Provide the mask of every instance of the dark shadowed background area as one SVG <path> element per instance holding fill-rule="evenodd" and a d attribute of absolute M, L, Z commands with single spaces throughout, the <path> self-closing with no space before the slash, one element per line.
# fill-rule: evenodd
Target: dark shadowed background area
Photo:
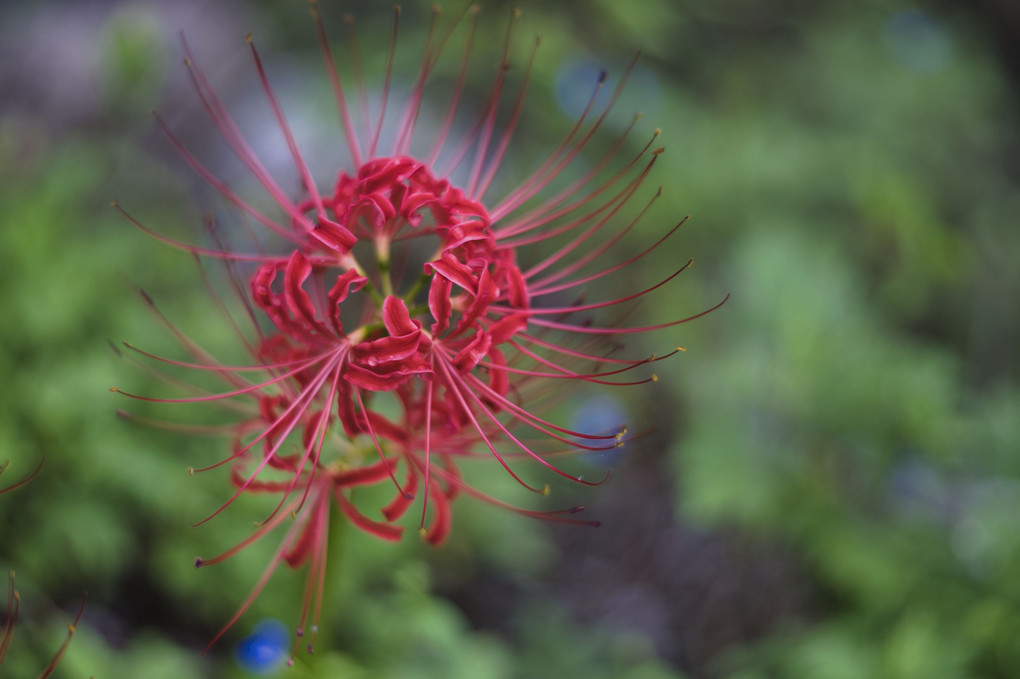
<path fill-rule="evenodd" d="M 108 387 L 155 394 L 163 385 L 109 346 L 123 340 L 180 359 L 179 346 L 136 293 L 142 287 L 181 328 L 229 354 L 230 331 L 209 299 L 191 257 L 145 236 L 108 207 L 114 198 L 159 232 L 201 244 L 203 214 L 231 212 L 157 133 L 148 111 L 153 108 L 229 182 L 250 186 L 197 99 L 181 64 L 180 32 L 272 171 L 293 172 L 243 39 L 251 30 L 314 174 L 327 186 L 348 160 L 305 2 L 4 2 L 0 14 L 0 464 L 10 459 L 0 489 L 45 464 L 32 483 L 0 497 L 0 567 L 16 569 L 23 608 L 3 676 L 35 676 L 59 644 L 83 590 L 90 592 L 86 615 L 55 677 L 249 677 L 259 665 L 271 676 L 505 679 L 721 677 L 819 679 L 1013 677 L 1020 666 L 1020 113 L 1020 12 L 1013 2 L 811 2 L 577 1 L 524 9 L 514 39 L 512 76 L 519 76 L 534 35 L 542 38 L 520 129 L 491 194 L 512 189 L 565 136 L 603 67 L 612 85 L 638 49 L 642 55 L 601 139 L 561 179 L 569 183 L 640 110 L 633 152 L 659 127 L 664 150 L 644 191 L 664 195 L 619 251 L 624 260 L 690 213 L 680 233 L 614 288 L 594 286 L 592 300 L 649 286 L 692 256 L 698 264 L 644 301 L 624 323 L 652 324 L 695 313 L 733 295 L 721 309 L 692 323 L 653 333 L 626 347 L 631 356 L 687 348 L 657 367 L 658 381 L 638 388 L 572 392 L 547 414 L 557 421 L 610 432 L 623 421 L 644 434 L 613 455 L 566 463 L 615 475 L 603 488 L 580 490 L 551 481 L 556 507 L 584 503 L 599 529 L 547 525 L 464 498 L 456 504 L 454 536 L 438 550 L 409 534 L 396 546 L 350 530 L 332 555 L 322 633 L 314 656 L 300 655 L 292 671 L 278 665 L 301 604 L 302 574 L 282 568 L 243 619 L 204 657 L 198 653 L 246 597 L 274 547 L 263 543 L 213 568 L 193 569 L 195 554 L 215 554 L 246 536 L 266 505 L 245 501 L 204 526 L 189 527 L 218 507 L 228 489 L 225 471 L 191 476 L 186 471 L 223 458 L 224 441 L 143 428 L 114 416 L 126 403 Z M 338 55 L 350 54 L 343 12 L 353 12 L 369 93 L 379 92 L 392 20 L 389 6 L 321 0 Z M 463 111 L 481 110 L 498 61 L 511 5 L 485 2 Z M 403 8 L 394 77 L 395 99 L 413 82 L 432 11 L 413 1 Z M 514 505 L 532 500 L 494 464 L 468 468 L 480 485 Z M 441 112 L 456 72 L 459 32 L 428 91 L 424 117 Z"/>

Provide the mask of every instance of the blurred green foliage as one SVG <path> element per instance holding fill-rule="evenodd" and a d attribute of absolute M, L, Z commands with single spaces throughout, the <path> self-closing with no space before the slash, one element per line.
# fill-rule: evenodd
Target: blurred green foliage
<path fill-rule="evenodd" d="M 617 63 L 636 47 L 656 89 L 623 94 L 622 113 L 648 105 L 640 139 L 658 125 L 667 149 L 653 175 L 666 191 L 634 242 L 649 242 L 689 211 L 695 218 L 633 278 L 643 285 L 695 254 L 699 265 L 640 310 L 649 323 L 695 312 L 733 295 L 719 312 L 648 342 L 689 348 L 660 367 L 671 439 L 662 454 L 675 479 L 677 521 L 709 533 L 750 536 L 797 564 L 809 603 L 698 665 L 675 667 L 641 634 L 579 621 L 556 597 L 524 593 L 501 629 L 475 629 L 466 611 L 433 591 L 493 575 L 536 584 L 565 556 L 540 525 L 462 500 L 452 543 L 435 553 L 410 538 L 391 546 L 349 530 L 335 541 L 320 648 L 281 676 L 525 678 L 718 676 L 742 679 L 1010 677 L 1020 665 L 1020 394 L 1017 332 L 1020 327 L 1020 198 L 1008 159 L 1016 150 L 1015 96 L 978 31 L 955 14 L 922 12 L 892 3 L 777 3 L 771 10 L 736 0 L 723 3 L 568 3 L 548 9 L 527 8 L 520 31 L 544 34 L 527 112 L 506 171 L 518 179 L 571 124 L 556 107 L 555 82 L 565 60 L 581 54 Z M 146 238 L 106 207 L 116 197 L 166 233 L 199 235 L 200 210 L 179 167 L 151 155 L 143 118 L 172 79 L 156 40 L 163 28 L 153 10 L 133 6 L 97 21 L 101 108 L 88 123 L 61 129 L 20 113 L 0 117 L 0 375 L 0 462 L 10 458 L 12 481 L 44 457 L 45 468 L 29 486 L 0 497 L 0 566 L 17 568 L 24 608 L 4 676 L 32 676 L 60 642 L 69 611 L 86 588 L 90 606 L 57 677 L 242 677 L 229 648 L 263 618 L 294 619 L 303 580 L 283 568 L 235 630 L 206 657 L 197 653 L 246 596 L 275 545 L 262 544 L 213 568 L 191 569 L 195 554 L 215 554 L 242 538 L 266 505 L 247 501 L 205 526 L 189 528 L 224 500 L 224 478 L 186 472 L 220 457 L 219 442 L 140 428 L 114 418 L 122 403 L 107 387 L 154 394 L 161 385 L 108 347 L 124 339 L 158 353 L 173 354 L 176 344 L 133 291 L 143 286 L 175 322 L 213 346 L 229 346 L 230 330 L 205 322 L 217 310 L 203 293 L 190 258 Z M 285 58 L 321 75 L 301 9 L 265 4 L 245 13 L 271 44 L 299 44 Z M 367 9 L 359 33 L 369 73 L 385 59 L 386 16 Z M 498 44 L 504 24 L 491 16 L 483 20 L 481 44 Z M 411 9 L 401 29 L 418 41 L 425 11 Z M 416 58 L 408 49 L 397 72 Z"/>

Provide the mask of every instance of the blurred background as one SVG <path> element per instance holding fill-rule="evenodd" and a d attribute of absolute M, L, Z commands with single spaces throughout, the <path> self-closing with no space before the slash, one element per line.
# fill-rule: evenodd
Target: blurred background
<path fill-rule="evenodd" d="M 557 507 L 583 501 L 600 529 L 550 526 L 464 499 L 456 504 L 454 537 L 438 551 L 409 535 L 396 546 L 351 531 L 333 560 L 318 652 L 281 669 L 300 604 L 303 574 L 282 568 L 246 616 L 204 657 L 199 652 L 242 602 L 263 569 L 276 540 L 197 572 L 193 557 L 218 553 L 247 534 L 262 505 L 243 505 L 198 528 L 189 528 L 225 499 L 225 474 L 188 475 L 187 469 L 221 459 L 225 442 L 142 428 L 114 417 L 125 404 L 109 387 L 156 394 L 163 385 L 109 348 L 122 340 L 177 358 L 180 349 L 136 294 L 143 287 L 178 326 L 215 346 L 231 341 L 189 257 L 142 234 L 108 207 L 114 198 L 159 232 L 202 243 L 204 211 L 225 210 L 153 128 L 153 107 L 229 182 L 248 181 L 216 152 L 216 133 L 181 68 L 180 30 L 267 164 L 288 161 L 273 128 L 243 37 L 253 30 L 285 109 L 323 186 L 347 159 L 305 2 L 52 1 L 3 3 L 0 21 L 0 460 L 11 460 L 2 488 L 46 461 L 37 479 L 0 498 L 0 567 L 16 569 L 23 609 L 3 676 L 34 676 L 57 648 L 84 589 L 89 607 L 56 677 L 367 677 L 561 678 L 889 678 L 1012 677 L 1020 665 L 1020 230 L 1019 13 L 1013 2 L 680 1 L 524 3 L 513 54 L 518 76 L 534 34 L 543 36 L 520 130 L 493 194 L 521 182 L 568 130 L 602 66 L 617 78 L 637 49 L 643 54 L 600 143 L 641 110 L 633 151 L 659 126 L 665 148 L 646 189 L 662 184 L 664 195 L 619 255 L 634 254 L 689 212 L 689 224 L 626 282 L 638 290 L 691 256 L 698 264 L 626 320 L 651 324 L 701 311 L 731 293 L 729 303 L 706 317 L 632 342 L 629 356 L 685 346 L 688 351 L 658 365 L 659 382 L 636 389 L 579 394 L 557 407 L 559 421 L 655 428 L 620 455 L 577 464 L 615 469 L 611 483 L 590 492 L 553 488 Z M 327 28 L 343 55 L 344 12 L 353 12 L 370 89 L 382 80 L 393 10 L 379 4 L 322 0 Z M 465 107 L 480 109 L 497 62 L 510 4 L 485 2 Z M 426 4 L 404 5 L 394 82 L 398 94 L 413 80 L 431 13 Z M 527 502 L 513 481 L 484 467 L 470 472 L 504 501 Z M 458 63 L 453 46 L 426 105 L 441 111 Z"/>

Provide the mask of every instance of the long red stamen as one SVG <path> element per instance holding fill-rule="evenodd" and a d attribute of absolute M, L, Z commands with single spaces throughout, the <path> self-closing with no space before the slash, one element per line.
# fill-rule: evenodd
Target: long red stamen
<path fill-rule="evenodd" d="M 468 181 L 466 191 L 469 196 L 477 199 L 480 195 L 477 190 L 482 170 L 488 151 L 506 78 L 506 74 L 510 67 L 509 55 L 512 37 L 517 18 L 521 15 L 516 8 L 511 11 L 511 19 L 507 28 L 502 57 L 498 69 L 498 73 L 488 98 L 488 104 L 483 115 L 484 124 L 480 139 L 477 144 L 475 158 Z"/>
<path fill-rule="evenodd" d="M 236 612 L 212 639 L 203 650 L 202 655 L 206 654 L 219 639 L 241 618 L 268 583 L 285 554 L 300 537 L 300 532 L 291 529 L 285 536 L 278 551 L 271 560 L 248 596 Z M 207 561 L 200 559 L 196 559 L 196 567 L 208 565 L 227 557 L 226 553 L 216 559 Z M 281 521 L 290 514 L 281 514 L 273 525 L 277 525 Z M 260 536 L 269 531 L 260 531 L 255 534 Z M 253 540 L 248 539 L 243 544 L 250 544 Z M 237 553 L 235 548 L 231 553 Z"/>
<path fill-rule="evenodd" d="M 540 263 L 528 269 L 524 274 L 525 278 L 529 279 L 556 263 L 560 261 L 580 244 L 585 242 L 590 236 L 598 231 L 623 208 L 645 180 L 654 165 L 658 155 L 654 155 L 639 175 L 632 180 L 629 184 L 606 205 L 613 205 L 612 210 Z"/>
<path fill-rule="evenodd" d="M 540 39 L 536 37 L 514 107 L 497 149 L 489 161 L 487 169 L 476 192 L 476 196 L 480 199 L 484 197 L 504 159 L 507 150 L 512 140 L 521 116 L 537 53 L 540 43 Z"/>
<path fill-rule="evenodd" d="M 360 167 L 363 162 L 357 135 L 354 129 L 345 95 L 325 30 L 321 15 L 315 0 L 310 0 L 312 14 L 316 27 L 317 38 L 330 81 L 348 148 L 355 167 Z"/>
<path fill-rule="evenodd" d="M 142 396 L 126 392 L 116 387 L 113 387 L 109 390 L 140 401 L 164 403 L 191 403 L 212 401 L 226 399 L 246 394 L 257 393 L 272 385 L 277 384 L 307 369 L 308 365 L 302 365 L 297 368 L 271 378 L 263 382 L 232 391 L 185 398 L 159 398 Z M 323 360 L 320 356 L 310 363 L 317 363 Z"/>
<path fill-rule="evenodd" d="M 395 7 L 391 40 L 387 58 L 387 62 L 377 124 L 373 135 L 369 153 L 370 157 L 375 157 L 384 122 L 390 91 L 393 65 L 396 48 L 399 20 L 401 9 L 399 5 Z"/>
<path fill-rule="evenodd" d="M 538 229 L 584 206 L 625 178 L 653 146 L 660 133 L 657 129 L 648 141 L 630 161 L 597 187 L 589 189 L 590 184 L 616 155 L 638 118 L 636 115 L 634 119 L 621 135 L 613 146 L 594 167 L 554 196 L 541 202 L 532 209 L 517 216 L 512 220 L 501 223 L 495 230 L 498 239 L 505 243 L 505 239 Z M 563 207 L 562 206 L 584 190 L 588 190 L 585 195 Z"/>
<path fill-rule="evenodd" d="M 522 486 L 535 493 L 545 493 L 544 488 L 537 488 L 523 481 L 509 466 L 494 446 L 482 427 L 478 422 L 461 392 L 466 387 L 457 376 L 457 372 L 442 360 L 439 363 L 440 370 L 446 377 L 446 384 L 453 393 L 463 412 L 468 418 L 489 450 L 505 470 Z"/>
<path fill-rule="evenodd" d="M 567 369 L 539 356 L 516 343 L 514 347 L 539 363 L 558 371 L 554 373 L 520 369 L 507 366 L 501 366 L 490 362 L 482 361 L 479 365 L 491 370 L 496 370 L 533 377 L 560 379 L 577 379 L 615 386 L 628 386 L 648 382 L 644 379 L 639 382 L 623 383 L 599 380 L 599 378 L 625 373 L 641 366 L 660 361 L 670 357 L 682 350 L 676 349 L 662 356 L 653 356 L 619 369 L 609 371 L 590 373 L 578 373 Z"/>
<path fill-rule="evenodd" d="M 148 235 L 168 245 L 181 250 L 214 258 L 235 260 L 239 261 L 268 262 L 274 261 L 278 258 L 259 254 L 225 253 L 219 250 L 200 247 L 172 239 L 157 232 L 146 226 L 127 212 L 118 202 L 114 201 L 109 205 L 117 210 L 121 215 L 139 229 Z"/>
<path fill-rule="evenodd" d="M 401 491 L 400 485 L 396 478 L 372 424 L 371 419 L 368 415 L 368 411 L 365 407 L 359 388 L 354 387 L 353 391 L 356 397 L 356 400 L 364 420 L 364 423 L 369 432 L 370 436 L 391 480 L 398 490 Z"/>
<path fill-rule="evenodd" d="M 534 196 L 540 191 L 571 162 L 572 162 L 594 136 L 616 103 L 640 55 L 640 52 L 629 65 L 602 112 L 583 136 L 558 162 L 551 162 L 549 167 L 542 168 L 491 212 L 494 221 L 499 220 Z M 603 72 L 600 76 L 596 90 L 582 116 L 582 121 L 594 104 L 607 75 Z M 568 140 L 560 146 L 565 150 L 569 144 Z M 575 135 L 573 129 L 568 139 Z M 555 160 L 551 156 L 550 161 Z"/>
<path fill-rule="evenodd" d="M 302 473 L 311 457 L 310 474 L 316 474 L 332 410 L 332 406 L 336 397 L 338 385 L 341 375 L 341 367 L 335 368 L 331 386 L 318 420 L 315 425 L 314 434 L 305 449 L 302 458 L 294 467 L 295 471 L 278 504 L 264 521 L 271 519 L 282 507 L 301 479 Z M 307 499 L 313 484 L 309 482 L 305 486 L 302 496 L 295 511 L 300 511 Z"/>
<path fill-rule="evenodd" d="M 36 468 L 24 478 L 16 482 L 9 486 L 0 489 L 0 495 L 17 489 L 27 484 L 35 478 L 43 467 L 44 461 L 42 459 L 36 467 Z M 9 465 L 9 461 L 6 461 L 2 464 L 0 464 L 0 473 L 6 470 Z"/>
<path fill-rule="evenodd" d="M 586 334 L 617 335 L 640 333 L 671 327 L 697 319 L 719 308 L 731 297 L 728 293 L 721 302 L 708 309 L 688 317 L 665 323 L 649 326 L 625 328 L 582 326 L 555 322 L 542 319 L 532 319 L 535 324 L 550 328 L 576 333 Z"/>
<path fill-rule="evenodd" d="M 259 442 L 266 439 L 272 433 L 278 437 L 243 484 L 238 487 L 230 498 L 215 511 L 204 519 L 191 526 L 196 527 L 209 521 L 223 511 L 238 498 L 265 468 L 300 421 L 300 416 L 309 406 L 326 380 L 329 372 L 337 367 L 342 358 L 332 360 L 328 367 L 320 372 L 315 378 L 299 395 L 287 409 L 267 428 L 241 450 L 233 455 L 229 459 L 238 457 L 248 451 Z M 283 423 L 283 430 L 277 434 L 274 430 Z M 296 411 L 297 415 L 290 417 L 291 413 Z M 300 469 L 295 472 L 300 473 Z"/>
<path fill-rule="evenodd" d="M 283 210 L 298 224 L 304 227 L 305 231 L 311 231 L 314 225 L 310 222 L 303 212 L 297 209 L 292 200 L 285 194 L 259 160 L 237 127 L 234 121 L 218 98 L 206 79 L 204 74 L 196 65 L 186 41 L 182 35 L 182 42 L 187 56 L 185 64 L 200 99 L 228 143 L 238 157 Z"/>
<path fill-rule="evenodd" d="M 638 261 L 657 248 L 663 243 L 687 221 L 686 217 L 650 246 L 636 255 L 630 257 L 616 265 L 582 278 L 555 285 L 550 284 L 573 273 L 606 251 L 620 239 L 615 236 L 599 247 L 567 266 L 534 283 L 536 289 L 530 292 L 533 298 L 558 292 L 583 285 L 616 272 L 633 263 Z M 645 213 L 650 204 L 626 226 L 627 233 Z M 656 198 L 662 194 L 657 191 Z M 692 258 L 688 265 L 693 262 Z"/>
<path fill-rule="evenodd" d="M 302 178 L 305 187 L 310 195 L 318 216 L 326 216 L 322 201 L 308 167 L 301 154 L 278 101 L 270 85 L 251 34 L 247 34 L 246 39 L 250 48 L 262 86 L 278 124 L 283 134 L 295 164 Z"/>
<path fill-rule="evenodd" d="M 449 102 L 443 123 L 426 162 L 430 167 L 435 165 L 449 135 L 460 101 L 463 92 L 466 75 L 474 42 L 477 26 L 478 8 L 474 7 L 466 41 L 466 45 L 457 77 Z"/>

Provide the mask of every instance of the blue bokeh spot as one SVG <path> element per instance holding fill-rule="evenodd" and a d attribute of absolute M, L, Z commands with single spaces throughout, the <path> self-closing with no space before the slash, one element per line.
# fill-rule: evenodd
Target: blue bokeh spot
<path fill-rule="evenodd" d="M 885 32 L 887 46 L 894 60 L 906 69 L 922 74 L 933 74 L 941 71 L 949 64 L 952 50 L 952 42 L 949 32 L 932 14 L 919 9 L 911 9 L 894 14 L 887 22 Z"/>
<path fill-rule="evenodd" d="M 626 68 L 626 63 L 609 66 L 601 62 L 581 57 L 574 57 L 563 62 L 558 69 L 555 82 L 555 97 L 560 109 L 570 117 L 580 116 L 591 99 L 603 71 L 606 70 L 606 81 L 599 91 L 593 108 L 592 119 L 598 116 L 608 103 Z M 607 122 L 619 125 L 629 124 L 634 113 L 640 111 L 646 114 L 653 113 L 658 103 L 660 86 L 658 79 L 652 71 L 643 67 L 639 62 L 631 74 L 626 86 L 628 104 L 620 107 Z"/>
<path fill-rule="evenodd" d="M 285 659 L 290 636 L 288 629 L 284 624 L 277 620 L 269 619 L 261 622 L 256 626 L 251 635 L 243 639 L 235 646 L 234 653 L 235 660 L 242 669 L 259 674 L 269 673 L 278 667 Z"/>
<path fill-rule="evenodd" d="M 571 423 L 573 429 L 578 432 L 599 435 L 617 434 L 629 419 L 627 413 L 616 398 L 608 395 L 600 395 L 585 400 L 578 406 Z M 587 461 L 604 468 L 611 468 L 617 465 L 626 451 L 628 445 L 626 441 L 621 445 L 605 450 L 588 452 L 583 456 Z M 578 442 L 587 445 L 606 446 L 612 443 L 578 439 Z"/>

